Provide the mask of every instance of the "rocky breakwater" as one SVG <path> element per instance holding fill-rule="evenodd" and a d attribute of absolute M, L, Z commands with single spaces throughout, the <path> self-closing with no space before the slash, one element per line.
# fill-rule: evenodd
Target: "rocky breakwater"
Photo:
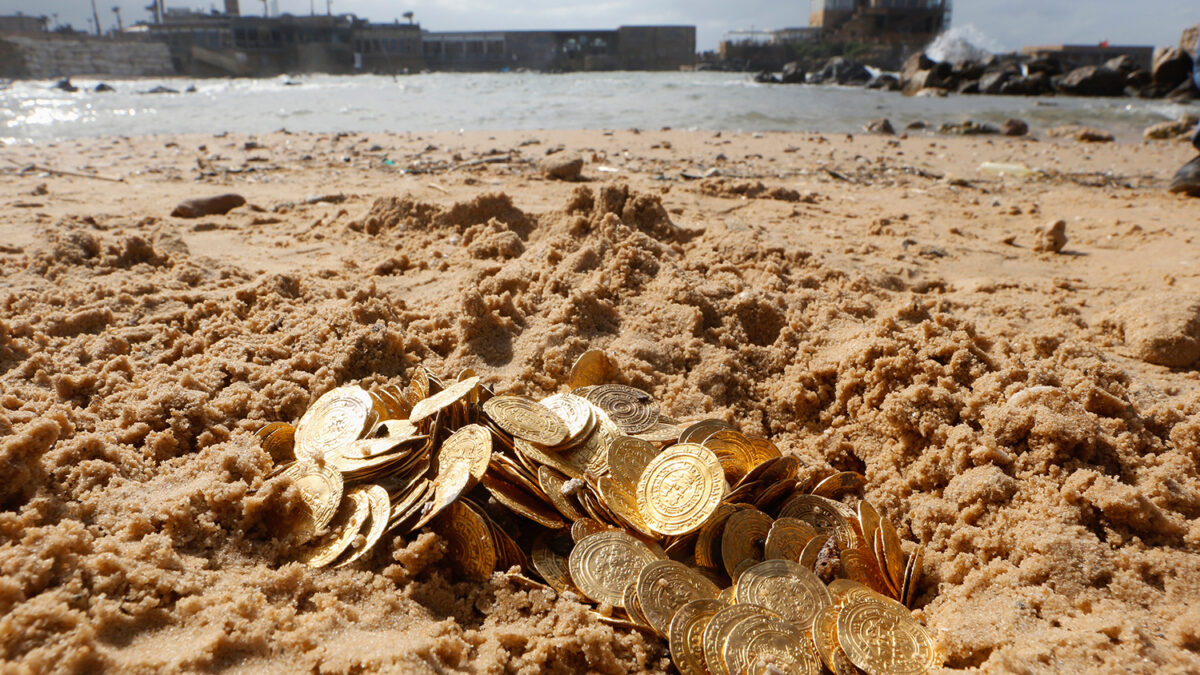
<path fill-rule="evenodd" d="M 1129 96 L 1187 101 L 1200 99 L 1200 93 L 1192 77 L 1193 63 L 1189 55 L 1179 48 L 1169 47 L 1157 50 L 1150 70 L 1141 69 L 1129 56 L 1119 56 L 1102 64 L 1075 67 L 1071 64 L 1050 56 L 1009 55 L 990 55 L 981 60 L 955 63 L 933 61 L 922 52 L 909 57 L 900 73 L 899 85 L 907 95 L 937 93 L 1020 95 Z"/>

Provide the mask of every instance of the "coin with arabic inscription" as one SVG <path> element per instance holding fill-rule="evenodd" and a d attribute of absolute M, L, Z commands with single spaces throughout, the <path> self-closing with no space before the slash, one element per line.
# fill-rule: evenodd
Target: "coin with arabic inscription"
<path fill-rule="evenodd" d="M 763 561 L 747 570 L 738 578 L 737 591 L 738 602 L 752 603 L 767 607 L 793 623 L 802 626 L 811 625 L 813 617 L 818 610 L 833 603 L 831 597 L 825 586 L 813 572 L 794 562 L 776 559 Z"/>
<path fill-rule="evenodd" d="M 568 384 L 571 389 L 600 385 L 612 381 L 617 375 L 616 369 L 605 352 L 598 350 L 588 350 L 578 357 L 572 367 L 569 375 Z"/>
<path fill-rule="evenodd" d="M 775 661 L 787 671 L 816 675 L 821 670 L 820 659 L 811 645 L 807 630 L 785 620 L 765 614 L 758 614 L 749 617 L 733 626 L 729 632 L 723 652 L 726 665 L 730 673 L 744 673 L 754 663 L 761 659 Z"/>
<path fill-rule="evenodd" d="M 825 666 L 835 675 L 856 675 L 860 672 L 850 661 L 839 644 L 837 634 L 837 618 L 841 608 L 835 604 L 820 609 L 814 617 L 811 633 L 816 650 Z"/>
<path fill-rule="evenodd" d="M 292 481 L 299 491 L 301 498 L 311 517 L 311 526 L 313 531 L 320 530 L 329 525 L 342 501 L 344 485 L 342 474 L 329 465 L 310 462 L 297 462 L 282 474 Z"/>
<path fill-rule="evenodd" d="M 672 618 L 680 608 L 692 601 L 702 599 L 715 599 L 721 590 L 713 582 L 680 562 L 669 560 L 657 560 L 646 565 L 639 574 L 637 591 L 643 613 L 652 627 L 663 636 L 668 634 Z"/>
<path fill-rule="evenodd" d="M 455 501 L 432 522 L 433 529 L 447 540 L 447 558 L 460 574 L 468 579 L 479 581 L 486 580 L 496 568 L 497 554 L 492 534 L 484 516 L 468 506 L 462 501 Z"/>
<path fill-rule="evenodd" d="M 328 454 L 334 454 L 341 446 L 361 438 L 369 429 L 375 415 L 375 403 L 368 392 L 357 386 L 346 386 L 333 389 L 320 397 L 308 408 L 297 424 L 294 436 L 295 452 L 298 459 L 323 457 Z"/>
<path fill-rule="evenodd" d="M 347 492 L 337 515 L 331 524 L 333 531 L 319 542 L 304 551 L 301 556 L 301 560 L 311 567 L 322 567 L 331 563 L 346 550 L 358 535 L 370 514 L 369 504 L 364 489 L 354 488 Z"/>
<path fill-rule="evenodd" d="M 543 405 L 525 397 L 506 395 L 493 397 L 483 404 L 483 412 L 502 429 L 515 437 L 545 446 L 554 446 L 566 439 L 568 431 L 566 426 L 560 418 Z"/>
<path fill-rule="evenodd" d="M 655 426 L 659 418 L 658 406 L 647 392 L 626 385 L 616 384 L 603 384 L 589 389 L 586 395 L 587 400 L 606 412 L 614 423 L 626 434 L 634 434 L 646 431 Z"/>
<path fill-rule="evenodd" d="M 931 636 L 902 605 L 859 599 L 840 608 L 837 620 L 837 633 L 839 643 L 852 663 L 871 674 L 884 673 L 891 675 L 914 675 L 927 672 L 939 666 L 939 655 Z"/>
<path fill-rule="evenodd" d="M 728 605 L 713 599 L 700 599 L 689 602 L 676 611 L 671 621 L 668 632 L 670 650 L 673 663 L 682 675 L 707 675 L 709 671 L 704 657 L 703 642 L 704 631 L 712 617 Z"/>
<path fill-rule="evenodd" d="M 639 511 L 649 527 L 659 534 L 670 535 L 684 534 L 700 527 L 719 505 L 725 492 L 726 482 L 719 461 L 708 449 L 696 444 L 677 444 L 666 449 L 652 460 L 642 473 L 637 485 L 637 500 Z"/>
<path fill-rule="evenodd" d="M 622 531 L 605 531 L 588 536 L 577 542 L 569 557 L 569 566 L 572 580 L 584 595 L 597 602 L 607 603 L 615 607 L 623 607 L 623 592 L 630 579 L 636 578 L 644 565 L 659 559 L 646 545 Z"/>
<path fill-rule="evenodd" d="M 724 656 L 728 636 L 737 624 L 752 617 L 766 615 L 781 619 L 779 615 L 759 605 L 744 603 L 739 603 L 725 607 L 710 619 L 703 636 L 703 649 L 706 663 L 713 675 L 731 675 Z"/>

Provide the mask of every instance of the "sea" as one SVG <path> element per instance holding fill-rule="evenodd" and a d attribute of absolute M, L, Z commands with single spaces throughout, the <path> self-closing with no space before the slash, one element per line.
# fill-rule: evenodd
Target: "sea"
<path fill-rule="evenodd" d="M 80 89 L 72 93 L 53 88 L 54 81 L 14 81 L 0 84 L 0 141 L 7 143 L 40 142 L 94 137 L 194 133 L 263 133 L 277 130 L 335 132 L 661 128 L 755 132 L 782 131 L 855 133 L 869 120 L 887 116 L 897 129 L 919 120 L 931 126 L 968 120 L 998 124 L 1011 117 L 1023 118 L 1034 130 L 1078 123 L 1108 130 L 1124 140 L 1139 139 L 1145 126 L 1200 110 L 1200 105 L 1127 98 L 1096 98 L 985 96 L 912 97 L 858 87 L 758 84 L 746 73 L 707 72 L 437 73 L 394 76 L 366 75 L 312 75 L 257 79 L 144 79 L 107 81 L 116 91 L 94 92 L 99 80 L 80 77 L 71 81 Z"/>

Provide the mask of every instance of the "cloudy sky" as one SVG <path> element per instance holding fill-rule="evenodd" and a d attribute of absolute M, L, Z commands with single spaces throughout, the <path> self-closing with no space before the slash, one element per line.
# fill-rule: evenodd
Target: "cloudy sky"
<path fill-rule="evenodd" d="M 546 29 L 605 28 L 621 25 L 665 23 L 697 25 L 699 50 L 713 49 L 727 29 L 776 28 L 807 25 L 808 0 L 598 0 L 587 2 L 565 2 L 561 0 L 512 0 L 503 3 L 492 0 L 333 0 L 334 13 L 351 13 L 377 21 L 392 21 L 408 10 L 428 30 Z M 976 37 L 994 48 L 1017 49 L 1027 44 L 1096 43 L 1106 39 L 1115 44 L 1177 44 L 1184 26 L 1200 23 L 1200 0 L 955 0 L 952 26 L 974 28 Z M 58 15 L 58 21 L 86 30 L 91 13 L 89 0 L 0 0 L 0 13 L 22 12 L 33 15 Z M 95 0 L 103 27 L 114 25 L 113 6 L 119 6 L 125 25 L 149 17 L 144 8 L 151 0 Z M 326 0 L 268 0 L 282 12 L 307 14 L 312 3 L 323 13 Z M 223 6 L 223 0 L 165 0 L 168 6 L 190 7 L 202 10 Z M 262 14 L 262 0 L 241 0 L 243 14 Z"/>

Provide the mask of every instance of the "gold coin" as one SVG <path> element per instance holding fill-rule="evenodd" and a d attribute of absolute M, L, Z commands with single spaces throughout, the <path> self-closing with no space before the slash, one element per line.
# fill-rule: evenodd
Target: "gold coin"
<path fill-rule="evenodd" d="M 852 511 L 840 503 L 824 498 L 812 495 L 795 495 L 784 504 L 778 516 L 797 518 L 813 525 L 819 533 L 836 536 L 839 545 L 844 549 L 857 545 L 858 536 L 847 516 L 848 511 L 851 517 L 855 517 Z"/>
<path fill-rule="evenodd" d="M 576 360 L 571 369 L 568 380 L 568 384 L 571 389 L 598 385 L 614 381 L 616 374 L 616 369 L 605 352 L 598 350 L 589 350 L 580 355 Z"/>
<path fill-rule="evenodd" d="M 496 477 L 489 473 L 484 476 L 482 483 L 484 487 L 492 496 L 498 502 L 516 514 L 546 527 L 553 529 L 564 527 L 565 523 L 557 513 L 534 495 L 510 482 Z"/>
<path fill-rule="evenodd" d="M 677 442 L 684 427 L 660 415 L 659 420 L 647 430 L 631 435 L 639 439 L 654 443 L 673 443 Z"/>
<path fill-rule="evenodd" d="M 265 426 L 257 432 L 261 446 L 271 457 L 277 461 L 295 457 L 294 448 L 294 439 L 295 429 L 292 425 L 280 422 L 276 422 Z"/>
<path fill-rule="evenodd" d="M 575 542 L 565 530 L 548 530 L 539 535 L 532 547 L 531 562 L 536 572 L 545 582 L 559 593 L 576 590 L 570 576 L 568 558 Z"/>
<path fill-rule="evenodd" d="M 857 675 L 860 671 L 851 663 L 839 644 L 837 636 L 837 618 L 841 608 L 836 603 L 823 608 L 815 615 L 811 632 L 816 650 L 825 666 L 835 675 Z"/>
<path fill-rule="evenodd" d="M 417 403 L 412 409 L 409 415 L 408 421 L 413 424 L 417 424 L 429 417 L 453 405 L 469 398 L 472 393 L 476 391 L 480 380 L 480 377 L 470 377 L 465 380 L 457 382 L 445 389 Z"/>
<path fill-rule="evenodd" d="M 766 560 L 746 570 L 738 580 L 737 589 L 737 599 L 739 603 L 751 603 L 766 607 L 798 626 L 810 626 L 815 613 L 820 609 L 833 603 L 830 593 L 814 573 L 794 562 L 783 560 Z"/>
<path fill-rule="evenodd" d="M 924 546 L 918 546 L 909 558 L 906 568 L 901 597 L 902 602 L 908 607 L 912 608 L 915 597 L 915 592 L 921 577 L 924 553 Z"/>
<path fill-rule="evenodd" d="M 869 548 L 864 547 L 864 550 L 871 554 L 874 559 L 877 569 L 880 571 L 882 579 L 885 583 L 888 590 L 887 595 L 897 599 L 902 599 L 900 588 L 903 582 L 902 578 L 898 584 L 890 578 L 887 566 L 887 560 L 883 540 L 884 536 L 881 529 L 876 529 L 872 546 Z"/>
<path fill-rule="evenodd" d="M 571 478 L 582 479 L 586 470 L 554 451 L 544 449 L 523 439 L 516 439 L 513 447 L 516 453 L 524 457 L 537 465 L 548 466 L 559 472 Z"/>
<path fill-rule="evenodd" d="M 608 476 L 601 476 L 597 482 L 597 491 L 602 501 L 619 519 L 632 528 L 647 536 L 653 536 L 653 534 L 639 513 L 635 496 L 624 486 Z"/>
<path fill-rule="evenodd" d="M 651 627 L 663 636 L 668 636 L 672 619 L 679 609 L 690 602 L 702 599 L 715 599 L 720 590 L 713 582 L 681 563 L 670 560 L 657 560 L 643 567 L 638 577 L 637 594 L 644 614 Z"/>
<path fill-rule="evenodd" d="M 900 605 L 869 600 L 859 600 L 841 607 L 837 619 L 837 634 L 839 643 L 852 663 L 869 673 L 884 673 L 903 675 L 924 673 L 940 666 L 938 654 L 931 635 Z"/>
<path fill-rule="evenodd" d="M 301 555 L 301 560 L 311 567 L 322 567 L 332 562 L 346 550 L 358 535 L 370 514 L 369 504 L 364 489 L 354 488 L 346 492 L 346 497 L 332 523 L 332 532 L 316 544 L 305 550 Z"/>
<path fill-rule="evenodd" d="M 609 472 L 615 480 L 632 490 L 635 488 L 645 467 L 659 454 L 658 449 L 649 442 L 628 436 L 618 436 L 608 445 L 607 456 Z"/>
<path fill-rule="evenodd" d="M 538 468 L 538 484 L 552 505 L 566 518 L 571 521 L 578 521 L 586 516 L 577 508 L 572 499 L 566 492 L 566 484 L 568 480 L 565 476 L 547 466 L 543 465 Z"/>
<path fill-rule="evenodd" d="M 828 588 L 836 604 L 840 606 L 861 600 L 869 600 L 894 604 L 899 607 L 905 609 L 903 605 L 895 600 L 877 592 L 862 583 L 848 579 L 842 578 L 831 581 Z"/>
<path fill-rule="evenodd" d="M 773 521 L 770 516 L 754 509 L 747 508 L 732 514 L 726 522 L 722 536 L 721 547 L 722 563 L 726 571 L 735 582 L 738 578 L 735 573 L 740 565 L 747 561 L 757 562 L 763 560 L 765 542 Z"/>
<path fill-rule="evenodd" d="M 740 622 L 755 616 L 765 615 L 781 618 L 773 612 L 759 605 L 738 603 L 723 608 L 712 617 L 705 628 L 703 638 L 703 649 L 706 663 L 712 675 L 731 675 L 724 657 L 724 650 L 728 636 L 734 627 Z"/>
<path fill-rule="evenodd" d="M 518 396 L 495 396 L 482 405 L 485 414 L 501 428 L 513 436 L 544 446 L 555 446 L 567 438 L 567 427 L 560 418 L 544 406 L 530 399 Z"/>
<path fill-rule="evenodd" d="M 772 484 L 768 485 L 760 494 L 754 503 L 755 507 L 766 512 L 774 512 L 777 504 L 783 499 L 794 493 L 794 480 L 790 479 L 781 479 Z"/>
<path fill-rule="evenodd" d="M 709 436 L 718 431 L 728 429 L 732 429 L 732 426 L 723 421 L 714 419 L 706 419 L 695 422 L 684 428 L 679 437 L 679 443 L 701 443 Z"/>
<path fill-rule="evenodd" d="M 891 521 L 881 514 L 879 524 L 879 530 L 882 534 L 882 547 L 884 555 L 879 561 L 887 576 L 898 589 L 903 583 L 905 561 L 900 539 Z"/>
<path fill-rule="evenodd" d="M 647 392 L 626 385 L 616 384 L 602 384 L 589 390 L 586 395 L 586 399 L 608 414 L 611 420 L 626 434 L 633 434 L 647 431 L 657 423 L 659 418 L 658 406 Z"/>
<path fill-rule="evenodd" d="M 364 544 L 335 566 L 344 567 L 354 562 L 375 546 L 386 530 L 390 519 L 390 499 L 386 489 L 379 485 L 366 485 L 352 490 L 362 490 L 367 500 L 369 516 Z"/>
<path fill-rule="evenodd" d="M 862 548 L 858 546 L 840 549 L 840 576 L 859 582 L 882 594 L 891 596 L 891 592 L 873 555 Z"/>
<path fill-rule="evenodd" d="M 453 462 L 465 462 L 468 466 L 473 482 L 479 482 L 487 470 L 492 454 L 492 434 L 483 426 L 475 424 L 470 424 L 460 428 L 442 443 L 438 453 L 439 463 L 447 460 Z"/>
<path fill-rule="evenodd" d="M 314 532 L 329 526 L 342 501 L 344 485 L 342 475 L 330 465 L 311 462 L 297 462 L 282 474 L 290 479 L 299 491 L 301 498 L 311 517 L 311 526 Z"/>
<path fill-rule="evenodd" d="M 404 526 L 404 531 L 411 531 L 410 523 L 415 521 L 426 501 L 432 486 L 432 482 L 425 478 L 421 478 L 396 502 L 392 506 L 389 520 L 388 531 Z"/>
<path fill-rule="evenodd" d="M 293 428 L 291 424 L 276 421 L 276 422 L 269 423 L 261 427 L 255 432 L 255 436 L 259 439 L 260 443 L 277 430 L 284 428 Z"/>
<path fill-rule="evenodd" d="M 489 578 L 496 567 L 497 555 L 491 530 L 486 521 L 485 516 L 466 505 L 464 501 L 453 503 L 432 521 L 433 529 L 447 541 L 447 560 L 465 578 L 477 581 L 484 581 Z"/>
<path fill-rule="evenodd" d="M 559 458 L 564 462 L 575 468 L 581 475 L 572 477 L 583 477 L 582 474 L 589 474 L 595 478 L 608 473 L 607 450 L 612 441 L 620 435 L 620 431 L 604 411 L 589 403 L 596 420 L 595 426 L 591 432 L 574 445 L 557 449 Z"/>
<path fill-rule="evenodd" d="M 697 531 L 697 538 L 695 548 L 695 563 L 703 568 L 714 569 L 720 568 L 721 552 L 721 540 L 725 525 L 729 517 L 740 509 L 729 504 L 721 503 L 713 514 Z"/>
<path fill-rule="evenodd" d="M 781 458 L 782 454 L 778 447 L 768 439 L 761 437 L 753 436 L 749 436 L 748 440 L 753 449 L 752 460 L 753 465 L 756 467 L 765 462 Z"/>
<path fill-rule="evenodd" d="M 834 474 L 820 481 L 811 492 L 815 496 L 832 499 L 845 492 L 861 490 L 866 484 L 866 478 L 861 473 L 848 471 Z"/>
<path fill-rule="evenodd" d="M 375 418 L 374 401 L 366 391 L 357 386 L 346 386 L 333 389 L 320 397 L 308 408 L 296 425 L 295 436 L 295 451 L 298 459 L 311 458 L 315 459 L 334 454 L 341 446 L 361 438 L 373 423 Z"/>
<path fill-rule="evenodd" d="M 623 607 L 623 592 L 630 579 L 637 577 L 643 566 L 659 558 L 640 541 L 621 531 L 605 531 L 588 536 L 577 542 L 569 557 L 569 566 L 572 580 L 584 595 L 597 602 L 610 604 L 615 607 Z"/>
<path fill-rule="evenodd" d="M 857 510 L 859 529 L 865 542 L 874 542 L 875 534 L 879 527 L 880 516 L 878 512 L 870 502 L 864 499 L 858 503 Z"/>
<path fill-rule="evenodd" d="M 567 393 L 553 395 L 542 400 L 541 404 L 560 418 L 567 428 L 567 436 L 562 445 L 569 445 L 585 437 L 594 427 L 596 423 L 594 409 L 584 398 Z"/>
<path fill-rule="evenodd" d="M 817 533 L 814 527 L 808 523 L 794 518 L 780 518 L 773 522 L 767 536 L 764 548 L 764 559 L 780 559 L 798 562 L 804 547 Z"/>
<path fill-rule="evenodd" d="M 806 627 L 802 628 L 782 619 L 764 614 L 756 614 L 736 623 L 729 632 L 723 651 L 726 667 L 730 673 L 744 673 L 758 660 L 767 660 L 779 664 L 785 672 L 797 671 L 811 675 L 816 675 L 821 671 L 820 659 L 811 644 Z"/>
<path fill-rule="evenodd" d="M 708 449 L 696 444 L 678 444 L 668 448 L 652 460 L 642 473 L 637 485 L 637 500 L 639 511 L 648 526 L 659 534 L 672 535 L 687 533 L 701 526 L 716 509 L 724 495 L 726 485 L 723 471 L 715 456 Z"/>
<path fill-rule="evenodd" d="M 704 657 L 703 644 L 704 631 L 712 617 L 727 606 L 716 600 L 710 599 L 699 599 L 690 602 L 679 608 L 672 618 L 668 632 L 669 644 L 672 661 L 680 675 L 707 675 L 709 671 Z"/>
<path fill-rule="evenodd" d="M 752 460 L 754 450 L 743 433 L 730 429 L 723 429 L 713 433 L 703 441 L 703 445 L 712 451 L 716 455 L 730 480 L 735 481 L 739 480 L 753 469 Z"/>
<path fill-rule="evenodd" d="M 801 566 L 811 570 L 815 565 L 821 551 L 827 542 L 831 539 L 831 535 L 825 534 L 818 534 L 809 541 L 802 550 L 798 561 Z"/>
<path fill-rule="evenodd" d="M 571 536 L 574 542 L 577 544 L 588 536 L 602 532 L 611 531 L 617 529 L 591 518 L 586 517 L 576 520 L 571 527 Z"/>
<path fill-rule="evenodd" d="M 722 605 L 727 606 L 736 604 L 736 586 L 730 586 L 725 588 L 718 594 L 717 599 Z"/>
<path fill-rule="evenodd" d="M 766 460 L 754 467 L 738 484 L 759 480 L 771 483 L 786 479 L 794 479 L 801 462 L 794 456 L 786 456 Z M 756 440 L 751 437 L 751 441 Z"/>
<path fill-rule="evenodd" d="M 444 466 L 440 466 L 437 472 L 432 478 L 433 493 L 422 515 L 412 529 L 419 529 L 427 524 L 461 496 L 470 487 L 472 479 L 470 465 L 463 461 L 455 461 Z"/>

